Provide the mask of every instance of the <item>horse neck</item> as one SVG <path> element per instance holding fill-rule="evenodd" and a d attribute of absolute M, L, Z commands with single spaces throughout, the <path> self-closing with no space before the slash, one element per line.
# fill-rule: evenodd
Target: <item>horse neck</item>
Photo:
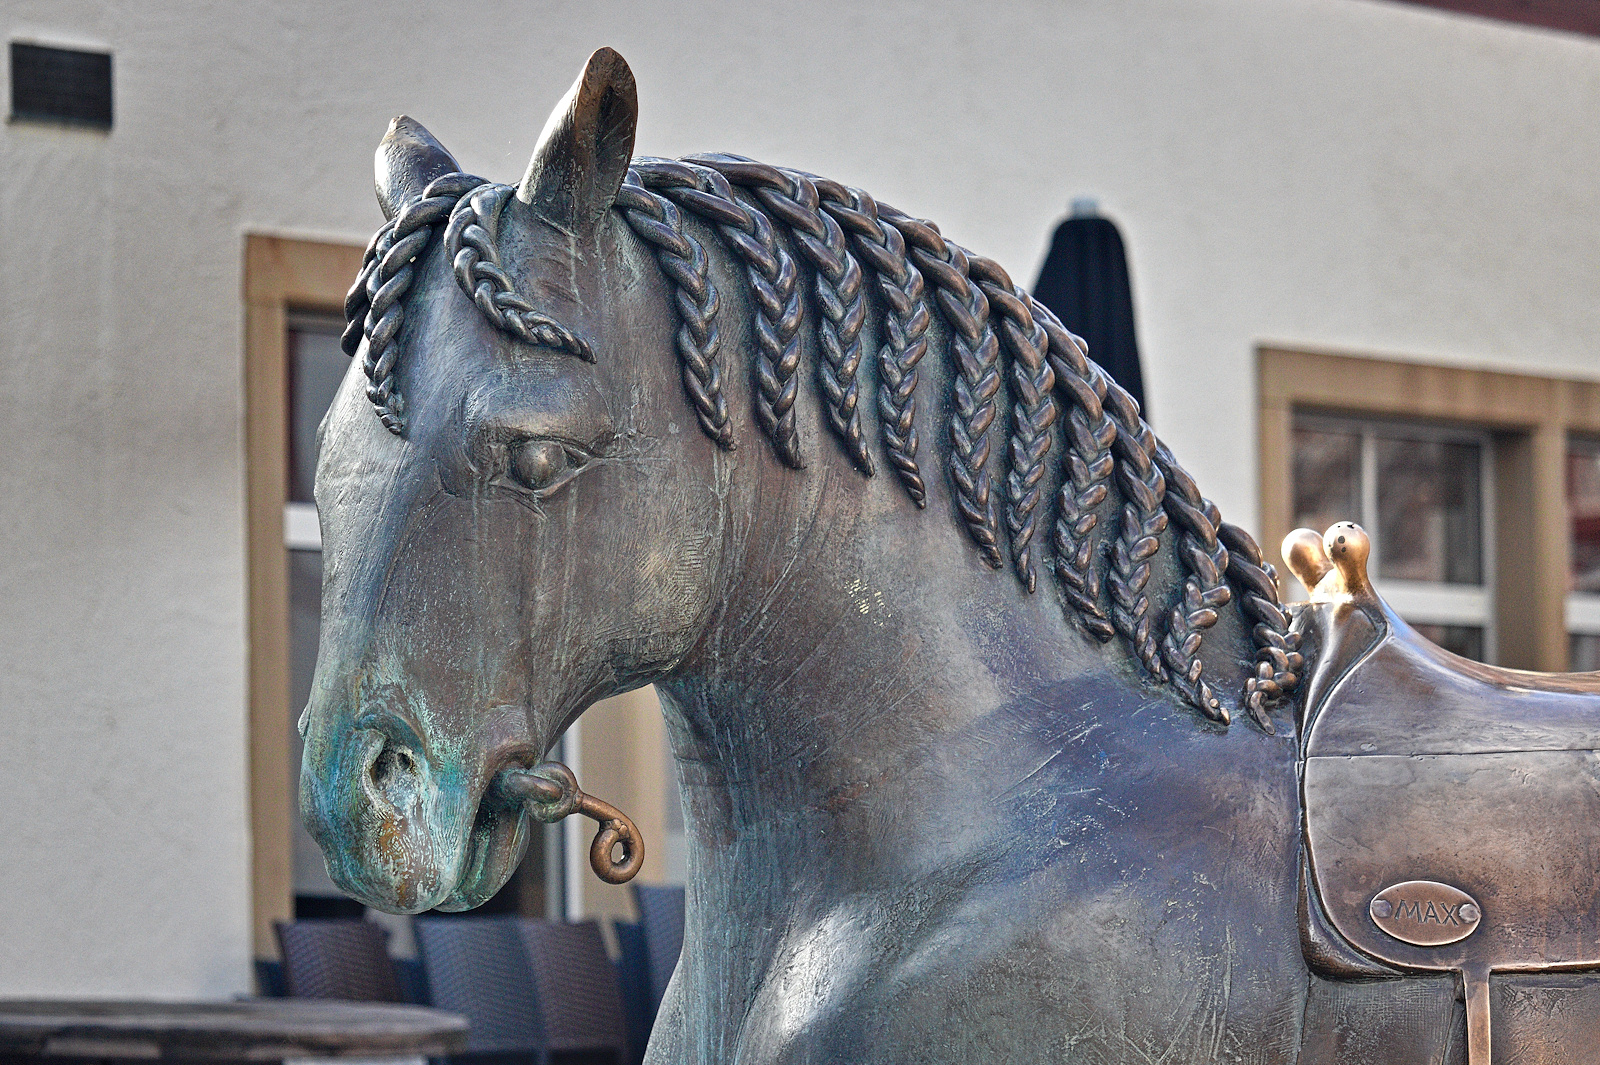
<path fill-rule="evenodd" d="M 770 821 L 777 811 L 811 809 L 891 776 L 903 802 L 921 802 L 915 781 L 900 772 L 914 746 L 932 752 L 999 707 L 1103 659 L 1106 651 L 1069 627 L 1056 591 L 1044 584 L 1030 596 L 1010 572 L 987 568 L 967 538 L 940 483 L 932 484 L 927 510 L 918 510 L 884 473 L 864 480 L 821 438 L 811 441 L 808 469 L 797 474 L 764 462 L 759 475 L 730 478 L 751 486 L 736 505 L 746 520 L 732 523 L 721 611 L 694 653 L 661 683 L 682 780 L 689 834 L 714 839 Z M 831 844 L 848 845 L 848 831 L 816 836 L 792 855 L 798 862 Z M 753 440 L 737 452 L 745 463 L 762 441 Z"/>

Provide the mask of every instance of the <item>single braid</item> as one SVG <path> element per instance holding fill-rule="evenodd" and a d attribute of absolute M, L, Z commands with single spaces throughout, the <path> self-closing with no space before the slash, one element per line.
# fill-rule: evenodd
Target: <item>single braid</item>
<path fill-rule="evenodd" d="M 481 312 L 497 329 L 525 342 L 565 351 L 590 363 L 595 359 L 589 344 L 545 314 L 536 311 L 530 301 L 518 293 L 501 264 L 498 247 L 500 217 L 516 189 L 506 184 L 485 184 L 463 196 L 452 211 L 445 232 L 445 249 L 461 289 L 470 295 Z"/>
<path fill-rule="evenodd" d="M 1257 650 L 1254 674 L 1246 681 L 1243 702 L 1253 721 L 1270 735 L 1275 732 L 1267 711 L 1298 688 L 1301 670 L 1304 666 L 1299 634 L 1291 633 L 1279 599 L 1275 570 L 1264 562 L 1259 547 L 1247 531 L 1223 521 L 1217 527 L 1219 538 L 1229 551 L 1228 577 L 1241 589 L 1241 608 L 1248 619 L 1254 622 L 1252 634 Z"/>
<path fill-rule="evenodd" d="M 1048 358 L 1048 336 L 1044 326 L 1031 314 L 1030 298 L 995 261 L 974 255 L 969 258 L 972 275 L 988 300 L 1012 358 L 1012 392 L 1015 397 L 1010 438 L 1006 517 L 1015 570 L 1031 594 L 1037 588 L 1032 544 L 1036 531 L 1035 514 L 1043 493 L 1042 485 L 1051 444 L 1051 430 L 1058 416 L 1054 398 L 1055 374 Z"/>
<path fill-rule="evenodd" d="M 1103 406 L 1106 389 L 1104 377 L 1092 369 L 1081 344 L 1046 307 L 1033 300 L 1032 310 L 1049 337 L 1048 355 L 1066 408 L 1067 470 L 1057 496 L 1057 516 L 1053 533 L 1056 573 L 1070 604 L 1074 607 L 1085 630 L 1104 643 L 1117 632 L 1100 601 L 1100 573 L 1096 540 L 1093 534 L 1099 523 L 1098 507 L 1107 499 L 1115 461 L 1110 449 L 1118 431 Z"/>
<path fill-rule="evenodd" d="M 1168 519 L 1162 504 L 1166 491 L 1165 479 L 1155 463 L 1155 436 L 1140 418 L 1136 401 L 1114 381 L 1108 381 L 1104 404 L 1118 426 L 1112 450 L 1117 458 L 1116 477 L 1124 499 L 1120 534 L 1112 550 L 1111 588 L 1113 601 L 1112 620 L 1140 662 L 1155 679 L 1166 680 L 1166 674 L 1151 623 L 1149 598 L 1145 593 L 1151 573 L 1151 559 L 1157 554 Z"/>
<path fill-rule="evenodd" d="M 727 178 L 710 168 L 669 160 L 638 159 L 633 166 L 646 187 L 672 199 L 680 207 L 716 225 L 726 241 L 746 265 L 754 303 L 756 416 L 781 461 L 793 468 L 803 468 L 794 411 L 801 350 L 800 331 L 803 315 L 795 261 L 775 236 L 768 217 L 738 201 Z"/>
<path fill-rule="evenodd" d="M 709 275 L 708 261 L 703 246 L 683 229 L 681 213 L 672 202 L 647 190 L 636 172 L 630 169 L 615 200 L 632 230 L 656 250 L 658 264 L 672 282 L 680 326 L 675 336 L 684 387 L 703 430 L 724 449 L 733 450 L 734 442 L 717 359 L 721 341 L 717 320 L 721 300 Z"/>
<path fill-rule="evenodd" d="M 417 276 L 414 263 L 432 239 L 436 225 L 445 220 L 463 197 L 487 181 L 481 178 L 453 172 L 431 181 L 420 197 L 405 204 L 369 244 L 358 279 L 346 298 L 347 327 L 341 341 L 345 351 L 353 356 L 364 336 L 368 346 L 362 366 L 369 382 L 366 392 L 384 426 L 397 435 L 403 432 L 402 403 L 394 385 L 400 350 L 396 339 L 404 320 L 404 298 Z"/>
<path fill-rule="evenodd" d="M 951 328 L 952 350 L 957 370 L 950 430 L 952 446 L 949 461 L 957 507 L 985 562 L 996 570 L 1004 565 L 997 541 L 999 532 L 989 464 L 990 452 L 988 434 L 997 414 L 995 399 L 1001 385 L 998 342 L 989 320 L 989 301 L 969 277 L 970 265 L 962 248 L 944 240 L 935 226 L 880 205 L 880 216 L 902 233 L 913 261 L 935 288 L 935 303 Z"/>
<path fill-rule="evenodd" d="M 918 365 L 928 350 L 926 335 L 929 320 L 923 275 L 909 259 L 902 234 L 894 226 L 881 224 L 875 200 L 864 191 L 813 177 L 824 209 L 847 231 L 860 258 L 876 272 L 885 307 L 884 340 L 877 358 L 878 378 L 877 404 L 886 453 L 904 488 L 919 508 L 926 506 L 926 489 L 917 459 L 919 440 L 915 424 Z"/>
<path fill-rule="evenodd" d="M 363 327 L 370 304 L 367 291 L 367 282 L 381 258 L 380 245 L 392 240 L 394 222 L 392 218 L 376 231 L 364 251 L 362 265 L 355 281 L 347 293 L 344 305 L 346 327 L 341 337 L 341 348 L 347 356 L 354 357 L 365 335 Z"/>
<path fill-rule="evenodd" d="M 1202 496 L 1191 476 L 1179 466 L 1165 445 L 1158 445 L 1155 460 L 1166 481 L 1167 491 L 1163 501 L 1167 514 L 1183 531 L 1178 551 L 1188 570 L 1176 603 L 1172 606 L 1161 642 L 1162 657 L 1171 673 L 1172 682 L 1186 700 L 1208 718 L 1226 724 L 1231 718 L 1202 676 L 1203 666 L 1197 654 L 1205 631 L 1217 623 L 1219 610 L 1232 601 L 1232 592 L 1226 580 L 1230 552 L 1218 539 L 1216 528 L 1221 516 L 1214 504 Z"/>
<path fill-rule="evenodd" d="M 860 265 L 849 252 L 841 228 L 835 220 L 820 210 L 820 199 L 814 184 L 804 175 L 737 156 L 712 154 L 688 157 L 687 161 L 714 169 L 734 184 L 746 188 L 767 211 L 787 226 L 800 252 L 814 268 L 815 293 L 821 314 L 817 335 L 820 354 L 818 373 L 830 425 L 859 471 L 870 477 L 875 467 L 866 443 L 859 410 L 858 373 L 862 355 L 860 333 L 866 319 Z"/>

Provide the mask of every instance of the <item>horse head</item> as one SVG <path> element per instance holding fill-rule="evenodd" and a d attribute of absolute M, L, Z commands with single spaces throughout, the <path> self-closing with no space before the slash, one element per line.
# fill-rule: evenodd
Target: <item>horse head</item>
<path fill-rule="evenodd" d="M 352 294 L 354 364 L 322 426 L 316 491 L 323 531 L 325 606 L 313 693 L 300 722 L 306 742 L 301 811 L 339 886 L 373 905 L 398 912 L 470 908 L 492 896 L 514 869 L 528 842 L 528 812 L 552 820 L 570 811 L 578 796 L 559 771 L 531 774 L 554 739 L 589 703 L 647 682 L 685 654 L 709 614 L 723 502 L 687 450 L 707 443 L 684 431 L 669 307 L 627 297 L 656 271 L 611 209 L 629 167 L 637 110 L 633 79 L 619 55 L 597 51 L 544 130 L 525 177 L 515 189 L 466 177 L 446 150 L 412 119 L 397 118 L 376 153 L 376 193 L 387 218 Z"/>

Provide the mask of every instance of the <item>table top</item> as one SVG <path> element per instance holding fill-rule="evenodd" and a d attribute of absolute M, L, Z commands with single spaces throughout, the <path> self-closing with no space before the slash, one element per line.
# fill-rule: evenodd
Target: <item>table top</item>
<path fill-rule="evenodd" d="M 296 1057 L 357 1057 L 443 1055 L 463 1050 L 469 1023 L 459 1015 L 420 1006 L 307 999 L 252 999 L 230 1002 L 152 1002 L 142 1001 L 0 1000 L 0 1057 L 131 1058 L 201 1061 L 275 1061 Z"/>

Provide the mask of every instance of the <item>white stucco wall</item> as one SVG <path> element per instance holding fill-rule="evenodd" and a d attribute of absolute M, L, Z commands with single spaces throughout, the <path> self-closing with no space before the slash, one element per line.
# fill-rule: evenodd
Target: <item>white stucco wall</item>
<path fill-rule="evenodd" d="M 998 4 L 813 2 L 780 8 L 729 0 L 679 4 L 483 0 L 470 4 L 207 3 L 11 0 L 0 12 L 8 37 L 114 48 L 118 124 L 109 136 L 12 124 L 0 127 L 0 786 L 0 994 L 225 995 L 249 986 L 240 289 L 243 233 L 272 231 L 365 240 L 381 219 L 370 195 L 370 154 L 392 113 L 418 116 L 476 173 L 514 181 L 547 114 L 592 47 L 610 43 L 631 60 L 641 88 L 641 154 L 724 149 L 834 175 L 927 218 L 1031 283 L 1050 230 L 1073 195 L 1095 195 L 1129 240 L 1149 392 L 1158 428 L 1234 520 L 1254 522 L 1253 347 L 1259 341 L 1600 376 L 1600 42 L 1367 0 L 1108 0 Z"/>

